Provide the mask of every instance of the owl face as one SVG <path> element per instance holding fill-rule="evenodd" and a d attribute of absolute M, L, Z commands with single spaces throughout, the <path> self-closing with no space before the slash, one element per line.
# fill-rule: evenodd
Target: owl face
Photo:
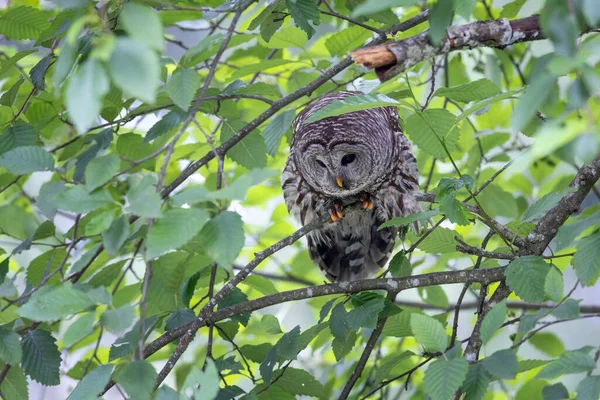
<path fill-rule="evenodd" d="M 346 197 L 368 189 L 373 173 L 373 149 L 361 140 L 345 141 L 336 140 L 328 143 L 324 141 L 312 141 L 306 144 L 300 155 L 299 168 L 304 177 L 312 187 L 328 195 L 336 197 Z"/>

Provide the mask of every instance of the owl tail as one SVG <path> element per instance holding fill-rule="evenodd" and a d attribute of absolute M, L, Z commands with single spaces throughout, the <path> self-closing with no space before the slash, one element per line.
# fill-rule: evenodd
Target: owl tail
<path fill-rule="evenodd" d="M 329 236 L 325 236 L 323 240 L 315 240 L 311 237 L 308 237 L 309 254 L 311 259 L 323 272 L 330 281 L 350 281 L 374 277 L 387 262 L 394 246 L 394 241 L 397 231 L 393 229 L 384 229 L 379 231 L 373 226 L 370 237 L 356 236 L 333 239 Z"/>

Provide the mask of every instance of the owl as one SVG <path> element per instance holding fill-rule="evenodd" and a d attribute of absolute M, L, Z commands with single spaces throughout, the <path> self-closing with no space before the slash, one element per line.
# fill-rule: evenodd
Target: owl
<path fill-rule="evenodd" d="M 399 229 L 392 226 L 379 230 L 380 225 L 393 217 L 409 215 L 420 210 L 415 194 L 418 190 L 418 173 L 416 161 L 411 151 L 411 145 L 399 126 L 399 116 L 395 107 L 388 106 L 369 109 L 326 118 L 310 123 L 304 122 L 318 110 L 334 101 L 362 93 L 349 90 L 325 95 L 301 111 L 292 124 L 293 136 L 289 155 L 281 180 L 284 197 L 289 212 L 304 226 L 316 218 L 326 218 L 328 212 L 331 222 L 307 234 L 309 255 L 311 259 L 323 272 L 330 281 L 349 281 L 374 277 L 390 258 Z"/>

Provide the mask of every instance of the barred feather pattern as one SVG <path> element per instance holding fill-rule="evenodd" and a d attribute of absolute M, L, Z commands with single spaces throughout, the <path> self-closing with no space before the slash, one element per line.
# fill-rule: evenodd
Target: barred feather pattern
<path fill-rule="evenodd" d="M 361 93 L 345 91 L 323 96 L 303 110 L 293 123 L 293 137 L 287 162 L 282 175 L 282 187 L 287 209 L 303 226 L 318 218 L 326 218 L 330 206 L 335 201 L 345 205 L 354 205 L 343 209 L 344 217 L 308 234 L 307 239 L 310 258 L 323 272 L 330 281 L 348 281 L 374 277 L 390 258 L 399 230 L 393 227 L 378 230 L 380 225 L 391 218 L 411 214 L 421 210 L 414 194 L 418 189 L 418 173 L 416 161 L 411 151 L 411 145 L 399 126 L 399 117 L 395 107 L 379 107 L 326 118 L 307 125 L 304 121 L 318 110 L 333 101 Z M 306 168 L 302 145 L 320 143 L 325 147 L 344 140 L 351 144 L 359 138 L 377 154 L 372 154 L 373 166 L 369 176 L 357 191 L 350 190 L 334 192 L 326 185 L 303 177 L 302 167 Z M 356 205 L 363 193 L 368 193 L 373 200 L 374 207 L 368 210 Z"/>

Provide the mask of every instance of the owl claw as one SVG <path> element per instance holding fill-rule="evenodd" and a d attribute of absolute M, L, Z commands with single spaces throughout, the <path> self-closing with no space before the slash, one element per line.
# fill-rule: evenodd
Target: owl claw
<path fill-rule="evenodd" d="M 372 210 L 374 207 L 373 201 L 370 195 L 366 193 L 359 198 L 360 202 L 361 201 L 363 209 L 370 210 Z"/>
<path fill-rule="evenodd" d="M 343 218 L 344 216 L 342 212 L 342 205 L 339 203 L 334 203 L 329 209 L 329 213 L 331 217 L 332 222 L 334 222 L 338 220 Z"/>

